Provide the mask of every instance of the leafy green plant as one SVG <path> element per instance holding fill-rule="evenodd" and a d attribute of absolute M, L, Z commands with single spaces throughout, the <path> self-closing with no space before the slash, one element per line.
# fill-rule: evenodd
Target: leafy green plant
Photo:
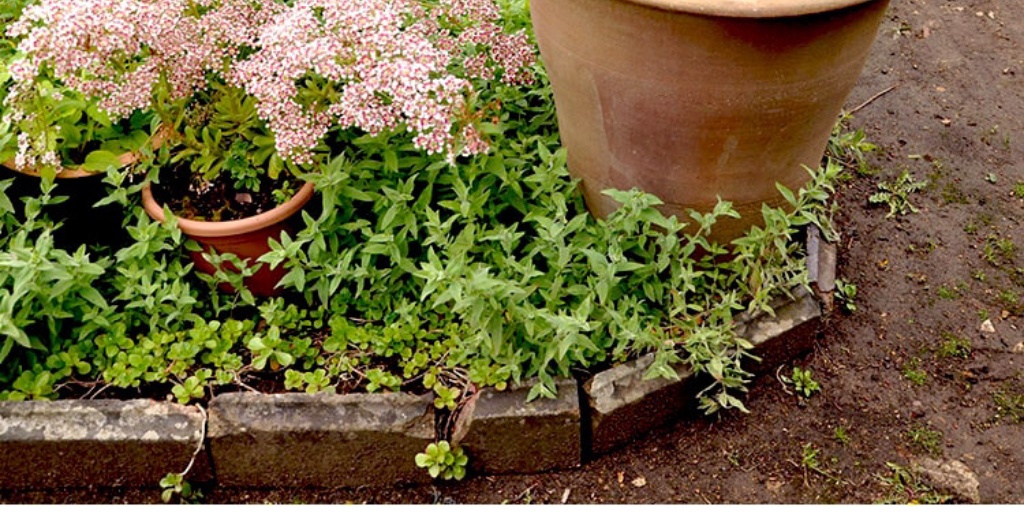
<path fill-rule="evenodd" d="M 953 357 L 965 359 L 971 356 L 972 350 L 972 345 L 971 340 L 965 337 L 958 336 L 949 332 L 944 332 L 942 335 L 943 342 L 936 351 L 937 356 L 943 358 L 949 358 Z"/>
<path fill-rule="evenodd" d="M 941 284 L 937 293 L 940 299 L 947 300 L 955 300 L 959 298 L 968 290 L 968 286 L 964 283 L 960 282 L 951 288 Z"/>
<path fill-rule="evenodd" d="M 1024 393 L 1017 392 L 1009 386 L 1004 386 L 1003 388 L 993 392 L 992 398 L 996 408 L 996 419 L 1005 418 L 1014 423 L 1021 423 L 1024 419 Z"/>
<path fill-rule="evenodd" d="M 910 445 L 914 450 L 934 456 L 941 456 L 942 452 L 942 443 L 943 435 L 940 431 L 933 430 L 927 427 L 918 425 L 911 428 L 905 433 L 905 437 Z"/>
<path fill-rule="evenodd" d="M 452 447 L 448 441 L 441 441 L 427 445 L 425 451 L 416 455 L 415 462 L 417 466 L 426 469 L 432 478 L 441 478 L 445 480 L 460 480 L 465 477 L 468 458 L 461 447 Z"/>
<path fill-rule="evenodd" d="M 793 369 L 792 378 L 782 377 L 783 381 L 793 385 L 798 393 L 802 393 L 806 398 L 821 390 L 820 384 L 813 379 L 811 370 L 805 370 L 795 365 Z"/>
<path fill-rule="evenodd" d="M 851 441 L 848 431 L 845 426 L 840 425 L 835 428 L 833 434 L 834 439 L 839 443 L 844 446 L 848 445 Z"/>
<path fill-rule="evenodd" d="M 850 131 L 846 128 L 851 118 L 849 114 L 843 113 L 834 127 L 825 153 L 831 158 L 842 163 L 844 167 L 855 169 L 859 175 L 872 175 L 878 172 L 871 169 L 866 162 L 866 154 L 877 151 L 877 146 L 867 140 L 865 132 L 861 129 Z"/>
<path fill-rule="evenodd" d="M 909 361 L 902 366 L 901 370 L 904 377 L 916 386 L 924 385 L 927 380 L 928 375 L 925 371 L 920 369 L 921 360 L 915 357 L 910 359 Z"/>
<path fill-rule="evenodd" d="M 921 190 L 927 186 L 927 181 L 915 181 L 908 171 L 903 171 L 894 182 L 881 181 L 877 186 L 879 191 L 869 197 L 869 202 L 873 204 L 883 204 L 888 205 L 889 211 L 886 217 L 891 218 L 897 215 L 905 215 L 919 211 L 909 200 L 910 195 Z"/>
<path fill-rule="evenodd" d="M 198 489 L 194 488 L 191 483 L 186 480 L 183 474 L 175 473 L 170 473 L 161 479 L 159 483 L 162 489 L 161 498 L 164 503 L 170 503 L 176 499 L 182 503 L 198 503 L 202 500 L 203 496 L 202 492 Z"/>
<path fill-rule="evenodd" d="M 818 457 L 821 451 L 811 443 L 807 443 L 802 446 L 801 461 L 800 465 L 806 470 L 817 470 L 821 468 L 821 463 Z"/>
<path fill-rule="evenodd" d="M 835 283 L 835 296 L 841 306 L 846 312 L 851 313 L 855 312 L 857 309 L 856 302 L 857 288 L 855 284 L 838 278 Z"/>
<path fill-rule="evenodd" d="M 458 398 L 461 396 L 461 390 L 454 388 L 450 388 L 438 383 L 432 388 L 436 396 L 434 403 L 435 407 L 439 409 L 444 409 L 455 410 Z"/>
<path fill-rule="evenodd" d="M 5 363 L 16 349 L 15 356 L 27 365 L 35 363 L 28 350 L 45 355 L 68 341 L 68 330 L 78 319 L 95 315 L 109 307 L 106 299 L 93 283 L 113 262 L 108 258 L 94 259 L 83 246 L 71 253 L 54 246 L 53 231 L 58 228 L 45 217 L 45 208 L 61 200 L 51 196 L 54 184 L 44 182 L 39 196 L 28 198 L 24 207 L 24 221 L 15 219 L 13 202 L 4 193 L 12 181 L 0 182 L 0 213 L 4 221 L 0 228 L 0 242 L 4 249 L 0 254 L 0 355 L 0 363 Z M 88 339 L 92 332 L 86 328 L 72 339 L 76 341 Z"/>
<path fill-rule="evenodd" d="M 172 393 L 179 403 L 186 404 L 195 399 L 202 399 L 205 395 L 205 386 L 207 382 L 212 376 L 212 371 L 208 369 L 202 369 L 197 371 L 195 375 L 190 376 L 181 383 L 173 386 Z"/>

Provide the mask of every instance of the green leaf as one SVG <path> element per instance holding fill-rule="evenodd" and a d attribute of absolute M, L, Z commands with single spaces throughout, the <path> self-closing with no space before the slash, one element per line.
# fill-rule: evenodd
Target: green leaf
<path fill-rule="evenodd" d="M 112 168 L 117 169 L 123 166 L 117 155 L 109 151 L 101 150 L 97 150 L 89 153 L 86 157 L 82 167 L 86 170 L 95 172 L 106 171 Z"/>
<path fill-rule="evenodd" d="M 796 206 L 798 203 L 792 191 L 780 183 L 776 183 L 776 187 L 790 205 Z"/>
<path fill-rule="evenodd" d="M 110 117 L 106 113 L 101 110 L 94 104 L 90 103 L 85 110 L 86 114 L 94 121 L 102 126 L 107 127 L 112 124 Z"/>

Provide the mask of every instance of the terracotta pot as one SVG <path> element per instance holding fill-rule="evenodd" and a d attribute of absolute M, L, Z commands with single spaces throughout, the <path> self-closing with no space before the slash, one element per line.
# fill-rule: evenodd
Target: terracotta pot
<path fill-rule="evenodd" d="M 94 172 L 85 169 L 81 166 L 62 168 L 56 174 L 56 178 L 61 179 L 74 179 L 101 176 L 103 172 Z M 159 148 L 166 140 L 170 134 L 170 129 L 166 127 L 162 126 L 150 137 L 150 144 L 155 148 Z M 118 160 L 122 166 L 129 166 L 135 164 L 141 158 L 141 154 L 135 150 L 118 155 Z M 2 162 L 2 166 L 21 174 L 37 177 L 41 177 L 40 173 L 34 169 L 17 169 L 14 159 Z"/>
<path fill-rule="evenodd" d="M 603 189 L 639 187 L 665 200 L 664 212 L 687 220 L 686 207 L 708 212 L 719 197 L 733 202 L 743 219 L 722 219 L 711 237 L 720 242 L 732 241 L 753 223 L 761 223 L 761 204 L 785 205 L 775 182 L 796 190 L 810 178 L 803 166 L 817 168 L 842 105 L 859 76 L 889 0 L 531 0 L 531 13 L 538 42 L 553 88 L 558 119 L 571 173 L 580 179 L 589 209 L 603 217 L 619 205 L 601 193 Z"/>
<path fill-rule="evenodd" d="M 56 245 L 71 251 L 82 244 L 89 245 L 95 244 L 118 246 L 128 241 L 127 232 L 121 227 L 124 217 L 123 208 L 115 203 L 95 208 L 94 204 L 107 196 L 107 187 L 102 181 L 103 173 L 88 171 L 79 167 L 69 167 L 61 170 L 56 174 L 54 196 L 66 196 L 68 200 L 45 209 L 50 218 L 64 225 L 53 233 Z M 0 164 L 0 180 L 13 179 L 13 185 L 6 192 L 11 199 L 20 202 L 21 197 L 34 197 L 39 195 L 41 176 L 35 169 L 17 169 L 13 159 Z M 129 166 L 137 162 L 140 156 L 137 152 L 127 152 L 117 156 L 122 166 Z M 163 131 L 158 131 L 151 141 L 158 147 L 167 136 Z M 16 214 L 21 219 L 22 206 L 18 205 Z"/>
<path fill-rule="evenodd" d="M 268 239 L 279 240 L 283 231 L 293 232 L 287 221 L 303 207 L 312 197 L 314 190 L 313 183 L 305 183 L 290 200 L 267 212 L 248 218 L 230 221 L 212 222 L 178 218 L 178 226 L 183 232 L 203 246 L 204 251 L 212 247 L 220 254 L 230 253 L 247 262 L 255 261 L 258 257 L 270 251 Z M 283 266 L 272 270 L 265 263 L 255 274 L 244 281 L 245 287 L 255 295 L 265 297 L 274 296 L 279 292 L 274 288 L 285 274 Z M 162 222 L 164 218 L 163 207 L 157 203 L 148 184 L 142 191 L 143 205 L 147 213 L 154 219 Z M 196 266 L 201 271 L 212 275 L 216 269 L 204 259 L 201 252 L 194 252 L 191 256 Z M 231 287 L 224 285 L 225 290 L 232 291 Z"/>

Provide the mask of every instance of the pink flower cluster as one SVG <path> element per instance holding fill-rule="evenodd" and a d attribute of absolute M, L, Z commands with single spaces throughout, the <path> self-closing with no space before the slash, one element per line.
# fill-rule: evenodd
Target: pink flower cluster
<path fill-rule="evenodd" d="M 292 8 L 277 15 L 263 30 L 254 55 L 236 64 L 230 80 L 259 100 L 259 111 L 277 137 L 278 152 L 300 162 L 309 158 L 309 151 L 331 126 L 357 127 L 373 135 L 402 126 L 414 134 L 414 145 L 430 153 L 443 153 L 451 157 L 479 153 L 487 147 L 472 123 L 466 123 L 467 98 L 472 91 L 471 78 L 492 79 L 498 69 L 506 83 L 526 82 L 532 78 L 528 70 L 535 56 L 524 34 L 505 34 L 497 23 L 500 15 L 492 0 L 441 0 L 428 11 L 420 0 L 297 0 Z M 298 82 L 312 73 L 340 86 L 338 98 L 328 104 L 304 105 L 298 101 Z M 459 77 L 449 71 L 460 62 L 467 73 Z"/>
<path fill-rule="evenodd" d="M 486 150 L 486 145 L 469 120 L 467 101 L 474 91 L 470 79 L 493 79 L 498 72 L 505 83 L 529 82 L 534 53 L 523 33 L 506 34 L 498 24 L 499 12 L 491 0 L 295 0 L 290 7 L 276 0 L 43 0 L 25 10 L 22 18 L 8 28 L 8 36 L 21 38 L 18 48 L 26 57 L 13 63 L 10 71 L 17 85 L 5 101 L 15 122 L 30 114 L 18 111 L 18 104 L 33 92 L 34 81 L 46 72 L 93 99 L 115 119 L 152 107 L 156 90 L 162 87 L 171 100 L 185 98 L 207 87 L 207 79 L 212 73 L 256 98 L 258 112 L 275 136 L 280 155 L 299 163 L 309 162 L 313 149 L 332 126 L 355 127 L 374 134 L 403 127 L 414 134 L 414 145 L 431 153 L 472 154 Z M 336 94 L 309 102 L 301 93 L 306 79 L 325 80 Z"/>

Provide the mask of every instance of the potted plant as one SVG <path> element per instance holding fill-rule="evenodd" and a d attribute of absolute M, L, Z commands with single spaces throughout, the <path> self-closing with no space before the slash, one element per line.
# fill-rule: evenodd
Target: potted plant
<path fill-rule="evenodd" d="M 32 80 L 16 83 L 11 73 L 11 65 L 16 71 L 22 55 L 18 47 L 23 38 L 15 30 L 9 37 L 7 31 L 29 2 L 25 0 L 10 0 L 0 4 L 0 20 L 4 29 L 0 31 L 0 179 L 13 181 L 7 192 L 15 202 L 26 197 L 37 197 L 44 182 L 57 179 L 52 192 L 63 199 L 45 208 L 49 218 L 65 224 L 66 228 L 54 232 L 59 246 L 71 248 L 84 243 L 113 243 L 121 238 L 122 209 L 113 205 L 94 208 L 93 204 L 107 196 L 100 172 L 110 166 L 131 165 L 138 157 L 137 150 L 147 143 L 150 136 L 147 115 L 141 112 L 115 123 L 92 101 L 56 80 L 47 69 L 40 73 Z"/>
<path fill-rule="evenodd" d="M 685 208 L 709 211 L 720 198 L 732 202 L 741 219 L 722 218 L 711 237 L 724 244 L 761 219 L 762 204 L 785 205 L 776 182 L 794 191 L 810 179 L 804 167 L 817 168 L 843 102 L 858 78 L 889 0 L 532 0 L 531 11 L 538 43 L 552 83 L 562 137 L 573 174 L 580 178 L 589 208 L 603 217 L 617 206 L 602 190 L 638 187 L 664 199 L 663 212 L 685 218 Z"/>
<path fill-rule="evenodd" d="M 178 218 L 179 227 L 207 248 L 236 255 L 243 261 L 258 258 L 283 228 L 282 221 L 299 210 L 312 194 L 312 185 L 302 179 L 345 147 L 331 148 L 332 133 L 354 129 L 373 135 L 395 130 L 410 132 L 414 146 L 430 153 L 445 153 L 449 161 L 485 150 L 487 145 L 475 124 L 480 116 L 469 109 L 473 77 L 490 77 L 501 68 L 503 81 L 523 80 L 531 54 L 522 35 L 507 35 L 487 20 L 498 12 L 491 0 L 420 2 L 400 0 L 368 0 L 287 2 L 268 0 L 95 0 L 44 0 L 27 10 L 12 30 L 32 41 L 14 74 L 16 82 L 26 82 L 46 69 L 89 98 L 116 120 L 146 110 L 171 134 L 146 165 L 155 164 L 142 199 L 150 216 L 161 221 L 168 209 Z M 264 267 L 244 282 L 256 294 L 270 295 L 282 273 Z M 200 267 L 213 272 L 212 259 L 197 252 L 193 257 Z"/>

